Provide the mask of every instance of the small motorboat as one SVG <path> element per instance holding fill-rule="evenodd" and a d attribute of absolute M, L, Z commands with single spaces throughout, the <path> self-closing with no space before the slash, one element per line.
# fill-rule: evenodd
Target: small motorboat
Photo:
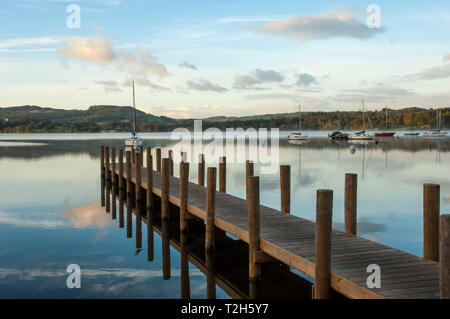
<path fill-rule="evenodd" d="M 375 133 L 375 136 L 378 137 L 393 137 L 395 134 L 395 132 L 378 132 L 380 133 Z"/>
<path fill-rule="evenodd" d="M 403 134 L 405 135 L 403 136 L 418 136 L 419 134 L 419 132 L 408 132 Z"/>
<path fill-rule="evenodd" d="M 430 133 L 425 133 L 423 136 L 427 138 L 436 138 L 447 137 L 448 135 L 448 133 L 444 131 L 444 132 L 440 130 L 434 130 Z"/>
<path fill-rule="evenodd" d="M 345 140 L 347 140 L 349 136 L 349 134 L 343 133 L 339 131 L 335 131 L 327 135 L 332 139 Z"/>

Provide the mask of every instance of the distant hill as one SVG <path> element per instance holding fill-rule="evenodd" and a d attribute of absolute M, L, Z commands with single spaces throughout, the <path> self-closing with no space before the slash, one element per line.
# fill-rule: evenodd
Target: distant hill
<path fill-rule="evenodd" d="M 65 110 L 26 105 L 26 106 L 0 108 L 0 133 L 69 132 L 129 132 L 132 128 L 132 107 L 128 106 L 100 105 L 95 105 L 86 110 Z M 203 128 L 215 127 L 223 130 L 227 128 L 278 128 L 282 130 L 298 130 L 298 112 L 290 113 L 267 114 L 237 117 L 217 116 L 203 119 Z M 302 113 L 302 129 L 307 130 L 362 130 L 362 111 L 331 112 L 315 111 Z M 388 109 L 388 121 L 387 125 L 389 129 L 429 129 L 438 127 L 435 110 L 412 107 L 398 110 Z M 137 110 L 137 130 L 143 132 L 171 131 L 179 126 L 193 130 L 193 119 L 175 119 L 164 116 L 157 116 Z M 384 110 L 366 112 L 366 129 L 384 129 L 386 125 Z M 441 108 L 441 127 L 445 129 L 450 127 L 450 108 Z"/>
<path fill-rule="evenodd" d="M 129 106 L 95 105 L 88 108 L 88 110 L 69 110 L 49 108 L 26 105 L 28 106 L 23 106 L 0 108 L 0 119 L 8 118 L 9 121 L 21 119 L 36 120 L 45 120 L 57 122 L 65 122 L 69 123 L 74 122 L 82 122 L 96 124 L 103 124 L 113 122 L 121 122 L 130 121 L 132 118 L 133 107 Z M 136 110 L 137 122 L 142 123 L 147 123 L 164 124 L 177 122 L 176 120 L 163 116 L 157 116 Z"/>

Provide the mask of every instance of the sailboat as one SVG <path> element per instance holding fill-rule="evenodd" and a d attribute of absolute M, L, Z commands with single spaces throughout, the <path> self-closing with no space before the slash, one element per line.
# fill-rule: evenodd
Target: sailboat
<path fill-rule="evenodd" d="M 348 139 L 351 140 L 371 140 L 375 138 L 373 137 L 375 136 L 366 134 L 365 127 L 365 107 L 364 100 L 362 100 L 363 118 L 363 131 L 358 132 L 354 134 L 348 136 Z"/>
<path fill-rule="evenodd" d="M 131 133 L 131 138 L 125 140 L 126 149 L 124 150 L 131 152 L 133 147 L 136 152 L 140 152 L 142 148 L 142 141 L 141 139 L 137 137 L 136 128 L 136 116 L 135 95 L 135 88 L 134 81 L 132 82 L 133 94 L 133 130 Z"/>
<path fill-rule="evenodd" d="M 299 119 L 298 117 L 299 123 L 299 132 L 294 132 L 289 135 L 288 138 L 289 141 L 303 141 L 308 140 L 308 136 L 304 135 L 302 135 L 301 130 L 301 105 L 299 105 Z"/>
<path fill-rule="evenodd" d="M 377 133 L 375 133 L 376 138 L 377 137 L 393 137 L 395 134 L 395 132 L 392 132 L 388 131 L 387 125 L 388 111 L 387 106 L 386 105 L 385 112 L 385 127 L 386 131 Z"/>
<path fill-rule="evenodd" d="M 447 132 L 442 132 L 441 129 L 441 110 L 438 110 L 437 113 L 437 129 L 431 131 L 433 132 L 429 133 L 426 133 L 422 136 L 427 137 L 446 137 L 448 136 Z"/>

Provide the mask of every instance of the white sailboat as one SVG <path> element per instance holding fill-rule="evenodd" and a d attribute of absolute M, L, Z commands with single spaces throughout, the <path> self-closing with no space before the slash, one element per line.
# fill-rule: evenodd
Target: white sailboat
<path fill-rule="evenodd" d="M 302 135 L 301 130 L 301 105 L 299 105 L 299 119 L 298 117 L 299 123 L 299 132 L 294 132 L 289 135 L 288 138 L 289 141 L 304 141 L 308 140 L 308 136 L 306 135 Z"/>
<path fill-rule="evenodd" d="M 358 132 L 354 134 L 348 136 L 348 139 L 351 140 L 373 140 L 374 138 L 374 136 L 372 135 L 366 134 L 365 127 L 365 107 L 364 100 L 362 100 L 363 116 L 363 131 Z"/>
<path fill-rule="evenodd" d="M 134 80 L 132 84 L 133 90 L 133 130 L 131 133 L 132 137 L 126 140 L 125 141 L 126 148 L 125 151 L 132 151 L 132 147 L 136 152 L 140 152 L 142 149 L 142 141 L 141 139 L 137 137 L 136 128 L 136 117 L 135 96 L 135 91 Z"/>
<path fill-rule="evenodd" d="M 441 131 L 441 110 L 440 110 L 438 111 L 437 112 L 437 129 L 431 131 L 433 132 L 429 133 L 426 133 L 422 136 L 427 137 L 447 137 L 448 135 L 448 133 L 444 131 Z"/>

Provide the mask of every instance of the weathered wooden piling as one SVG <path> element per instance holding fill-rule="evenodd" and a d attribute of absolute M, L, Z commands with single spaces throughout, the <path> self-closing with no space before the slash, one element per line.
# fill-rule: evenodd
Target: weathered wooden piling
<path fill-rule="evenodd" d="M 316 245 L 315 250 L 316 254 L 315 263 L 315 278 L 314 299 L 325 299 L 330 298 L 331 291 L 330 284 L 331 256 L 331 241 L 332 221 L 333 191 L 329 190 L 317 190 L 316 217 Z"/>
<path fill-rule="evenodd" d="M 190 288 L 190 284 L 189 265 L 188 256 L 189 252 L 187 244 L 187 235 L 185 232 L 181 232 L 180 235 L 180 273 L 181 299 L 191 299 Z"/>
<path fill-rule="evenodd" d="M 132 151 L 131 156 L 133 165 L 135 163 L 136 153 L 135 148 L 133 147 L 131 147 L 131 153 Z"/>
<path fill-rule="evenodd" d="M 118 155 L 119 175 L 118 191 L 119 195 L 119 227 L 122 228 L 124 227 L 124 202 L 123 204 L 124 197 L 124 193 L 123 172 L 123 151 L 124 150 L 120 149 L 118 151 Z"/>
<path fill-rule="evenodd" d="M 450 215 L 447 214 L 440 216 L 440 258 L 439 262 L 440 266 L 440 299 L 450 299 Z"/>
<path fill-rule="evenodd" d="M 222 192 L 226 193 L 226 157 L 220 157 L 219 162 L 219 191 Z"/>
<path fill-rule="evenodd" d="M 188 222 L 187 217 L 188 192 L 189 172 L 189 163 L 185 162 L 181 162 L 180 165 L 180 221 L 180 232 L 183 233 L 187 231 L 188 225 L 187 227 Z"/>
<path fill-rule="evenodd" d="M 115 174 L 115 170 L 116 158 L 116 152 L 115 148 L 111 148 L 111 163 L 112 177 L 112 181 L 115 182 L 115 177 L 114 179 Z"/>
<path fill-rule="evenodd" d="M 100 148 L 100 166 L 101 178 L 105 178 L 105 150 L 103 144 Z"/>
<path fill-rule="evenodd" d="M 105 179 L 110 180 L 111 178 L 111 173 L 109 169 L 110 165 L 110 152 L 109 147 L 105 147 L 105 171 L 106 169 Z"/>
<path fill-rule="evenodd" d="M 424 184 L 423 191 L 423 250 L 423 259 L 439 262 L 439 227 L 440 205 L 440 186 L 436 184 Z"/>
<path fill-rule="evenodd" d="M 118 156 L 119 174 L 119 194 L 121 190 L 123 191 L 123 155 L 123 151 L 124 150 L 120 149 L 118 151 Z"/>
<path fill-rule="evenodd" d="M 281 202 L 281 211 L 285 213 L 290 214 L 290 203 L 291 199 L 290 197 L 291 189 L 290 170 L 290 166 L 288 165 L 281 165 L 280 168 L 280 180 Z"/>
<path fill-rule="evenodd" d="M 345 233 L 351 235 L 357 235 L 357 174 L 345 174 L 345 201 L 344 205 L 345 211 Z"/>
<path fill-rule="evenodd" d="M 172 150 L 168 150 L 169 166 L 169 174 L 170 176 L 174 176 L 174 167 L 173 156 L 173 152 Z"/>
<path fill-rule="evenodd" d="M 248 220 L 249 246 L 249 292 L 250 298 L 255 298 L 256 294 L 256 283 L 259 279 L 260 275 L 260 265 L 257 261 L 257 255 L 260 249 L 259 243 L 260 241 L 260 192 L 259 177 L 253 176 L 247 176 L 247 186 Z"/>
<path fill-rule="evenodd" d="M 136 248 L 138 249 L 142 248 L 142 210 L 141 212 L 143 202 L 142 197 L 141 188 L 142 184 L 141 167 L 141 157 L 138 152 L 135 161 L 135 169 L 136 175 L 135 190 L 136 198 L 135 202 L 136 216 Z"/>
<path fill-rule="evenodd" d="M 169 193 L 169 184 L 170 186 L 169 180 L 170 176 L 169 175 L 169 159 L 165 157 L 162 161 L 161 184 L 161 219 L 168 220 L 170 211 L 169 210 L 169 199 L 168 201 Z"/>
<path fill-rule="evenodd" d="M 127 176 L 126 183 L 126 203 L 127 209 L 126 222 L 127 234 L 127 238 L 132 238 L 132 209 L 131 200 L 132 196 L 131 175 L 131 152 L 127 150 L 126 155 L 126 178 Z"/>
<path fill-rule="evenodd" d="M 185 152 L 181 152 L 180 154 L 181 158 L 181 162 L 187 162 L 187 153 Z"/>
<path fill-rule="evenodd" d="M 147 186 L 146 193 L 146 198 L 147 212 L 146 210 L 147 218 L 147 257 L 148 261 L 154 261 L 154 244 L 153 221 L 153 211 L 152 213 L 153 207 L 153 158 L 151 154 L 151 148 L 149 147 L 146 152 L 147 157 L 146 162 L 147 162 L 146 173 Z"/>
<path fill-rule="evenodd" d="M 118 179 L 116 179 L 115 168 L 116 167 L 115 163 L 115 152 L 116 154 L 115 148 L 112 148 L 111 153 L 111 160 L 112 178 L 111 176 L 112 182 L 112 190 L 111 207 L 112 219 L 115 220 L 117 211 L 116 206 L 116 193 L 118 185 Z"/>
<path fill-rule="evenodd" d="M 214 224 L 215 213 L 216 181 L 217 169 L 214 167 L 208 167 L 207 177 L 206 212 L 206 222 L 205 245 L 205 251 L 213 251 L 215 247 Z"/>
<path fill-rule="evenodd" d="M 158 172 L 161 172 L 161 148 L 157 148 L 156 151 L 156 168 Z"/>
<path fill-rule="evenodd" d="M 214 250 L 207 250 L 205 253 L 206 270 L 207 284 L 207 298 L 210 299 L 216 299 L 216 293 L 215 274 L 216 276 L 215 267 L 215 254 Z"/>
<path fill-rule="evenodd" d="M 205 165 L 204 154 L 199 154 L 198 171 L 198 184 L 202 186 L 205 186 Z"/>
<path fill-rule="evenodd" d="M 246 162 L 246 198 L 248 201 L 249 194 L 248 190 L 249 188 L 248 181 L 249 179 L 247 178 L 254 175 L 254 165 L 252 161 L 248 160 Z"/>

